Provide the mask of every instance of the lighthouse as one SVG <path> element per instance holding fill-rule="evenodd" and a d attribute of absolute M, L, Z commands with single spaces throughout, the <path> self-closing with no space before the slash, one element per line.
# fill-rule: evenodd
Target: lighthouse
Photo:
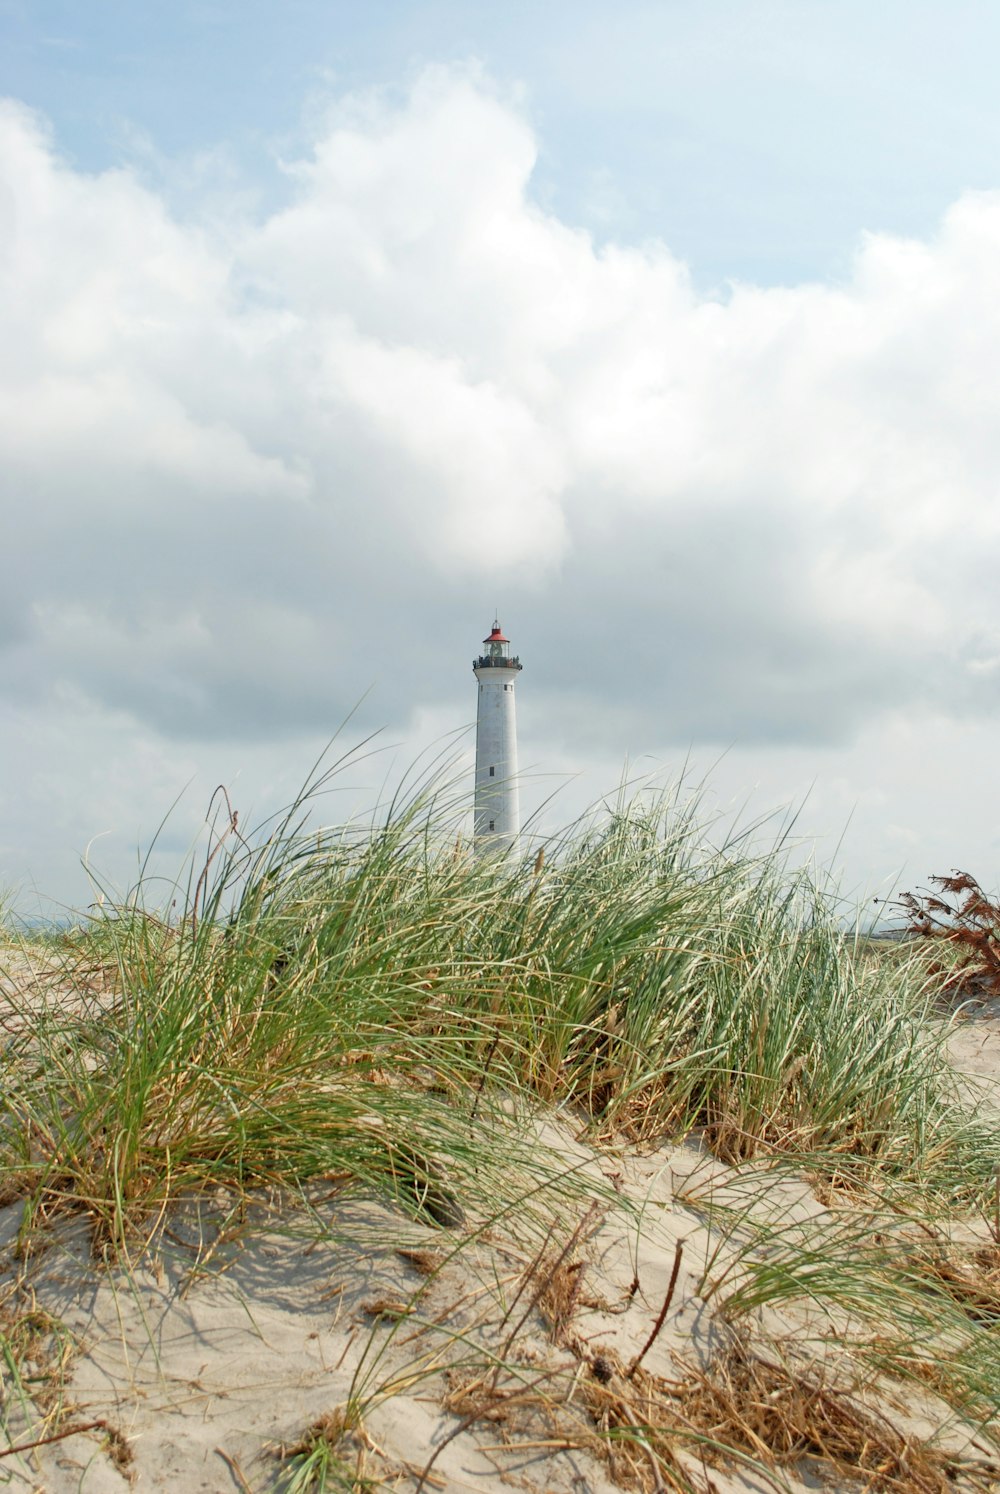
<path fill-rule="evenodd" d="M 478 855 L 493 850 L 517 850 L 520 825 L 515 705 L 515 683 L 522 666 L 518 658 L 510 654 L 510 644 L 495 620 L 492 632 L 483 642 L 482 651 L 472 663 L 478 686 L 474 827 L 475 850 Z"/>

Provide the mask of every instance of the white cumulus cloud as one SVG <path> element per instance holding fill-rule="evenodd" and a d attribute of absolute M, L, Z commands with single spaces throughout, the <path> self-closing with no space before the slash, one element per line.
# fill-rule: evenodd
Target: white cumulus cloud
<path fill-rule="evenodd" d="M 537 738 L 587 753 L 664 750 L 675 744 L 842 744 L 900 711 L 989 720 L 999 708 L 1000 609 L 994 579 L 1000 461 L 1000 193 L 973 193 L 955 204 L 927 243 L 868 232 L 843 283 L 766 289 L 734 283 L 714 298 L 695 293 L 685 266 L 662 243 L 595 245 L 586 233 L 542 210 L 531 194 L 538 141 L 521 107 L 474 68 L 429 68 L 403 100 L 374 93 L 333 103 L 307 158 L 286 163 L 287 201 L 262 219 L 237 208 L 182 221 L 133 173 L 76 171 L 38 118 L 12 101 L 0 109 L 0 454 L 7 579 L 0 595 L 0 680 L 12 709 L 129 720 L 152 739 L 273 741 L 335 725 L 375 680 L 369 715 L 400 726 L 436 700 L 467 716 L 454 647 L 499 605 L 533 647 Z"/>

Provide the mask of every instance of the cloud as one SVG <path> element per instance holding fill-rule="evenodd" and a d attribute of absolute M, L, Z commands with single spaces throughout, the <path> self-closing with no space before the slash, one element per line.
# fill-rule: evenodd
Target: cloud
<path fill-rule="evenodd" d="M 540 208 L 531 195 L 537 140 L 519 105 L 474 68 L 428 68 L 403 100 L 374 93 L 333 103 L 309 157 L 285 163 L 288 200 L 264 219 L 233 211 L 183 222 L 128 170 L 86 175 L 68 165 L 40 119 L 13 102 L 0 111 L 0 452 L 8 572 L 0 607 L 0 682 L 10 698 L 42 708 L 67 696 L 182 741 L 222 737 L 263 744 L 337 723 L 375 680 L 370 716 L 399 726 L 436 700 L 468 715 L 459 669 L 497 604 L 532 660 L 540 739 L 611 753 L 690 743 L 844 743 L 889 713 L 918 709 L 985 719 L 998 713 L 1000 630 L 994 573 L 1000 462 L 1000 194 L 973 194 L 956 203 L 928 243 L 868 234 L 844 283 L 768 289 L 734 283 L 720 300 L 696 294 L 685 266 L 662 243 L 603 245 Z"/>

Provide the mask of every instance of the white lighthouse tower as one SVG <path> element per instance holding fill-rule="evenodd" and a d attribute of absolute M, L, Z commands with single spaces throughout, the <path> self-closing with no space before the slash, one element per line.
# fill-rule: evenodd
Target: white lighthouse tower
<path fill-rule="evenodd" d="M 477 855 L 492 850 L 517 850 L 520 825 L 515 705 L 515 684 L 522 665 L 516 656 L 511 657 L 509 643 L 496 620 L 492 632 L 483 642 L 483 651 L 473 662 L 478 688 L 474 825 L 474 842 Z"/>

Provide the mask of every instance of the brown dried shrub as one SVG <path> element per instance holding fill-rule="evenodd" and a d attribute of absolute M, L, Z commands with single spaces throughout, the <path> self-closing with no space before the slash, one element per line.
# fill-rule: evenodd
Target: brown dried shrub
<path fill-rule="evenodd" d="M 1000 900 L 990 898 L 971 874 L 954 870 L 949 876 L 931 876 L 930 881 L 938 891 L 905 892 L 894 904 L 906 922 L 905 933 L 950 945 L 954 954 L 950 961 L 934 961 L 931 972 L 941 978 L 943 996 L 961 1001 L 971 999 L 989 1000 L 1000 996 Z"/>
<path fill-rule="evenodd" d="M 825 1382 L 820 1368 L 796 1369 L 760 1357 L 737 1339 L 708 1372 L 694 1372 L 671 1390 L 684 1423 L 721 1449 L 741 1450 L 765 1464 L 789 1467 L 814 1458 L 877 1494 L 953 1494 L 958 1468 L 944 1454 L 926 1444 L 908 1439 L 886 1418 L 857 1404 L 847 1393 Z"/>

